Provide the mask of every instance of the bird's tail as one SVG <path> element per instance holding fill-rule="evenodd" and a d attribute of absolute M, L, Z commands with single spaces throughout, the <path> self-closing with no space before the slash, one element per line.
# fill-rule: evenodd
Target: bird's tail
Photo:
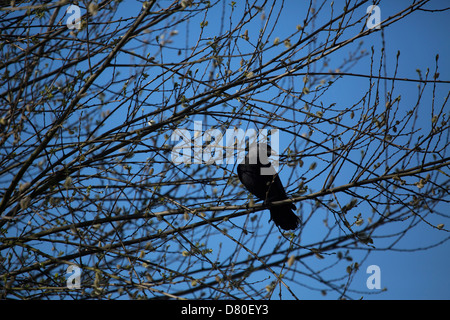
<path fill-rule="evenodd" d="M 300 223 L 300 219 L 298 217 L 293 211 L 296 207 L 291 203 L 274 207 L 270 208 L 271 220 L 273 220 L 276 225 L 285 230 L 294 230 L 298 227 Z"/>

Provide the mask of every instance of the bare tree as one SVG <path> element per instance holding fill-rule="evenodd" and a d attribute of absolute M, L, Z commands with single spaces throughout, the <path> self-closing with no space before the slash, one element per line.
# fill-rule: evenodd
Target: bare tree
<path fill-rule="evenodd" d="M 295 29 L 280 28 L 286 21 L 285 1 L 146 1 L 137 5 L 106 0 L 95 2 L 61 2 L 19 1 L 2 4 L 1 17 L 0 203 L 1 249 L 0 283 L 3 298 L 147 298 L 261 299 L 280 298 L 304 298 L 303 291 L 318 290 L 329 297 L 350 298 L 362 295 L 352 289 L 352 280 L 371 251 L 392 251 L 401 238 L 423 224 L 441 235 L 438 243 L 426 244 L 411 251 L 447 241 L 449 166 L 448 80 L 439 78 L 439 60 L 416 78 L 405 78 L 397 74 L 400 52 L 394 57 L 364 44 L 363 39 L 382 33 L 393 24 L 424 9 L 431 1 L 415 0 L 393 15 L 382 17 L 380 27 L 368 28 L 366 23 L 374 11 L 367 13 L 368 1 L 304 2 Z M 238 181 L 235 163 L 207 163 L 197 155 L 207 154 L 208 140 L 194 132 L 194 121 L 201 121 L 202 132 L 213 128 L 223 133 L 232 128 L 280 130 L 280 176 L 291 199 L 275 202 L 272 206 L 294 201 L 302 227 L 286 234 L 268 222 L 268 205 L 253 199 Z M 190 163 L 173 163 L 173 131 L 184 128 L 193 147 Z M 333 89 L 338 86 L 353 93 L 346 102 L 333 100 Z M 68 277 L 78 267 L 80 284 L 71 288 Z M 364 73 L 352 71 L 360 60 L 370 61 Z M 360 93 L 347 83 L 357 78 L 365 89 Z M 386 72 L 386 60 L 395 62 L 394 72 Z M 415 90 L 415 103 L 403 102 Z"/>

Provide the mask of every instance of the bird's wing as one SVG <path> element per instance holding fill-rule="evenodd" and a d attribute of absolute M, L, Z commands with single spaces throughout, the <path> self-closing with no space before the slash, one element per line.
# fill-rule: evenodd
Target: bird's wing
<path fill-rule="evenodd" d="M 252 165 L 240 164 L 237 168 L 239 178 L 241 182 L 249 192 L 250 192 L 260 199 L 265 201 L 267 194 L 268 184 L 271 180 L 271 176 L 261 176 L 259 173 L 259 167 Z"/>

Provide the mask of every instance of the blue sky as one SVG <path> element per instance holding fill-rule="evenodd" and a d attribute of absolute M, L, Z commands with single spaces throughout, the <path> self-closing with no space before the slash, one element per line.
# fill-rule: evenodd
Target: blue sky
<path fill-rule="evenodd" d="M 382 274 L 382 286 L 386 286 L 388 290 L 384 294 L 373 297 L 386 299 L 450 299 L 450 276 L 448 272 L 450 268 L 450 243 L 447 242 L 441 246 L 423 251 L 409 252 L 375 252 L 367 259 L 367 264 L 376 264 L 380 266 Z M 426 69 L 434 70 L 436 54 L 439 54 L 439 61 L 440 79 L 448 80 L 450 76 L 450 42 L 448 36 L 450 29 L 448 22 L 450 11 L 440 13 L 418 12 L 391 26 L 385 30 L 388 74 L 392 74 L 397 50 L 401 51 L 398 73 L 399 77 L 406 77 L 417 78 L 416 69 L 420 69 L 424 75 Z M 436 232 L 424 226 L 401 241 L 399 247 L 405 249 L 412 246 L 421 247 L 439 238 Z M 381 5 L 381 16 L 389 15 L 395 6 L 402 6 L 408 1 L 391 1 L 386 5 Z M 425 7 L 429 9 L 442 9 L 449 6 L 446 1 L 434 1 L 429 5 Z M 437 91 L 443 92 L 440 96 L 441 102 L 449 88 L 448 84 L 438 85 Z M 402 97 L 407 96 L 409 88 L 413 97 L 417 96 L 412 84 L 402 92 Z M 374 36 L 374 46 L 379 49 L 381 45 L 380 33 Z M 363 279 L 364 281 L 364 274 L 359 274 Z M 448 206 L 443 210 L 448 212 Z M 368 300 L 372 297 L 365 296 Z"/>
<path fill-rule="evenodd" d="M 450 268 L 450 243 L 447 242 L 441 246 L 429 250 L 410 252 L 406 251 L 380 252 L 373 252 L 362 267 L 354 283 L 364 287 L 367 276 L 365 272 L 366 266 L 373 264 L 379 265 L 381 270 L 381 281 L 382 287 L 386 287 L 388 291 L 378 295 L 364 295 L 364 299 L 380 298 L 385 299 L 450 299 L 450 276 L 448 272 Z M 385 45 L 388 75 L 393 75 L 397 51 L 401 51 L 398 72 L 399 79 L 403 77 L 417 79 L 417 69 L 421 69 L 423 75 L 428 67 L 432 74 L 435 67 L 435 56 L 439 54 L 439 61 L 440 79 L 448 80 L 450 76 L 450 42 L 448 36 L 450 29 L 448 22 L 450 11 L 440 13 L 418 12 L 385 29 Z M 400 241 L 398 247 L 406 249 L 413 247 L 423 247 L 441 238 L 435 230 L 431 230 L 425 226 L 420 228 Z M 396 8 L 404 5 L 409 1 L 390 1 L 380 5 L 382 20 L 394 12 Z M 401 98 L 410 98 L 407 93 L 411 93 L 411 103 L 417 95 L 415 85 L 399 83 Z M 377 33 L 364 41 L 366 45 L 373 45 L 376 50 L 381 50 L 381 33 Z M 446 1 L 434 1 L 425 8 L 434 9 L 442 9 L 449 5 Z M 448 84 L 438 85 L 437 90 L 442 93 L 439 98 L 441 103 L 449 89 Z M 367 68 L 358 64 L 354 71 L 367 72 Z M 447 207 L 442 210 L 448 212 L 449 208 Z"/>
<path fill-rule="evenodd" d="M 374 250 L 367 256 L 367 247 L 356 248 L 349 253 L 354 259 L 350 261 L 345 249 L 324 253 L 324 260 L 313 256 L 297 261 L 294 265 L 299 272 L 298 279 L 292 279 L 291 289 L 299 299 L 337 299 L 336 293 L 330 292 L 324 297 L 322 291 L 330 288 L 321 285 L 320 278 L 302 277 L 314 270 L 323 270 L 323 275 L 333 279 L 345 276 L 346 267 L 355 261 L 361 264 L 353 279 L 350 293 L 351 298 L 376 299 L 450 299 L 450 241 L 428 249 L 449 237 L 447 232 L 437 230 L 411 216 L 408 220 L 389 224 L 374 234 Z M 374 75 L 378 73 L 384 41 L 385 59 L 381 72 L 391 78 L 395 72 L 397 52 L 400 51 L 397 78 L 419 79 L 419 71 L 424 76 L 428 67 L 432 78 L 438 53 L 440 80 L 450 80 L 450 43 L 448 39 L 450 10 L 435 13 L 420 11 L 362 39 L 328 56 L 323 72 L 349 66 L 345 63 L 350 51 L 368 53 L 348 70 L 339 70 L 351 73 L 368 75 L 372 66 Z M 244 114 L 261 120 L 271 112 L 279 112 L 275 105 L 291 106 L 283 115 L 287 120 L 273 123 L 286 127 L 297 121 L 290 129 L 292 134 L 283 131 L 280 140 L 281 152 L 296 145 L 306 148 L 303 167 L 281 166 L 280 175 L 290 194 L 295 193 L 301 180 L 305 177 L 310 192 L 321 190 L 326 173 L 317 173 L 329 160 L 330 154 L 314 156 L 307 155 L 310 146 L 305 141 L 292 141 L 309 131 L 308 123 L 298 111 L 306 104 L 280 95 L 278 89 L 265 87 L 257 90 L 248 102 L 255 107 Z M 242 2 L 235 2 L 233 18 L 229 20 L 227 14 L 222 16 L 222 10 L 231 11 L 231 1 L 224 1 L 209 11 L 206 17 L 202 12 L 180 27 L 159 25 L 148 34 L 149 46 L 132 42 L 126 48 L 144 56 L 149 54 L 162 63 L 178 62 L 191 54 L 187 48 L 193 47 L 201 34 L 197 53 L 207 47 L 206 43 L 228 28 L 230 20 L 235 27 L 239 21 Z M 306 105 L 311 113 L 319 112 L 321 104 L 325 106 L 335 103 L 333 110 L 326 109 L 326 117 L 335 117 L 342 111 L 342 122 L 352 126 L 364 111 L 356 110 L 354 120 L 345 109 L 355 105 L 368 90 L 370 83 L 367 78 L 348 75 L 341 78 L 325 78 L 336 82 L 311 103 Z M 166 91 L 153 91 L 162 81 L 159 77 L 164 68 L 151 67 L 147 78 L 141 79 L 141 68 L 125 68 L 120 75 L 114 75 L 119 87 L 110 86 L 118 91 L 125 81 L 129 80 L 127 91 L 131 96 L 134 85 L 148 83 L 146 90 L 153 93 L 142 106 L 142 115 L 165 103 L 163 99 L 173 102 L 198 93 L 179 78 L 173 77 L 164 82 Z M 259 254 L 268 254 L 276 249 L 287 250 L 288 245 L 271 223 L 267 223 L 269 216 L 266 209 L 255 223 L 250 216 L 233 219 L 234 226 L 247 226 L 250 234 L 245 234 L 242 230 L 224 222 L 220 227 L 229 228 L 229 235 L 244 242 L 250 249 L 258 250 L 261 241 L 268 241 Z M 343 234 L 337 227 L 327 236 L 328 229 L 323 220 L 333 224 L 335 217 L 324 210 L 314 211 L 314 202 L 296 203 L 303 219 L 309 219 L 297 240 L 304 246 Z M 289 0 L 283 3 L 282 14 L 267 39 L 270 44 L 278 37 L 284 39 L 297 31 L 297 27 L 302 24 L 307 9 L 306 2 Z M 241 251 L 240 261 L 248 254 L 234 242 L 214 230 L 203 239 L 201 233 L 206 227 L 190 235 L 194 240 L 205 241 L 212 250 L 211 260 L 228 260 L 234 251 Z M 435 85 L 428 84 L 420 105 L 419 127 L 425 133 L 429 130 L 432 116 L 432 99 L 434 91 L 436 108 L 442 105 L 450 86 L 447 82 Z M 197 189 L 179 188 L 177 196 L 184 192 L 189 196 L 201 191 L 211 196 L 211 202 L 224 205 L 223 199 L 241 204 L 247 202 L 246 193 L 238 196 L 235 187 L 220 181 L 219 185 L 205 185 Z M 248 119 L 240 120 L 232 117 L 233 109 L 245 106 L 240 100 L 234 100 L 208 110 L 223 113 L 205 124 L 205 130 L 223 124 L 228 117 L 233 119 L 228 126 L 242 125 L 242 129 L 262 127 Z M 417 82 L 396 81 L 392 97 L 402 96 L 397 116 L 401 119 L 407 115 L 408 108 L 416 103 L 418 93 Z M 238 37 L 236 46 L 231 48 L 230 70 L 237 71 L 241 59 L 240 52 L 248 60 L 253 52 L 252 43 Z M 113 102 L 107 107 L 114 111 L 112 116 L 105 118 L 103 132 L 110 130 L 129 117 L 127 105 Z M 365 270 L 372 265 L 380 266 L 381 286 L 387 291 L 368 291 L 366 281 L 369 276 Z M 383 1 L 379 6 L 382 20 L 396 13 L 412 1 Z M 141 3 L 124 0 L 115 18 L 137 17 L 141 9 Z M 326 122 L 316 122 L 311 138 L 315 141 L 324 141 L 334 128 Z M 299 76 L 279 81 L 282 87 L 295 86 L 296 90 L 307 72 L 319 71 L 323 64 L 318 62 L 315 69 L 299 70 Z M 251 275 L 255 287 L 264 289 L 274 278 L 268 271 Z M 254 21 L 245 26 L 250 39 L 256 39 L 265 22 L 257 16 Z M 335 186 L 347 184 L 355 168 L 347 162 L 336 179 Z M 202 81 L 207 81 L 211 61 L 194 65 L 201 69 L 192 75 Z M 281 44 L 269 49 L 260 61 L 263 65 L 285 49 Z M 141 146 L 136 146 L 134 161 L 144 163 L 150 154 Z M 223 166 L 213 173 L 218 177 L 235 174 L 235 164 Z M 190 130 L 194 129 L 194 120 L 203 120 L 203 115 L 181 121 L 180 127 Z M 329 1 L 316 22 L 317 26 L 328 19 L 331 12 Z M 446 8 L 448 1 L 431 1 L 425 8 L 432 10 Z M 360 213 L 367 220 L 372 214 L 368 205 L 361 203 L 355 214 Z M 293 298 L 282 285 L 270 298 Z M 174 264 L 189 262 L 190 257 L 175 258 L 179 238 L 172 247 Z M 110 84 L 113 70 L 100 76 L 96 84 Z M 441 223 L 443 218 L 438 215 L 427 215 L 427 221 L 434 226 Z M 147 125 L 148 121 L 161 119 L 148 119 L 119 130 L 132 130 Z M 144 171 L 132 171 L 144 167 L 134 166 L 130 171 L 138 184 Z M 128 54 L 123 54 L 114 63 L 135 63 Z M 348 30 L 343 39 L 364 28 L 363 22 Z M 159 43 L 169 38 L 174 40 L 164 48 L 164 55 L 159 55 Z M 415 226 L 404 237 L 395 234 L 411 223 Z M 343 205 L 352 199 L 348 194 L 341 193 L 336 196 Z M 155 138 L 163 145 L 172 132 L 165 132 Z M 172 169 L 166 179 L 178 179 L 182 173 Z M 334 4 L 334 17 L 338 14 L 344 2 L 337 0 Z M 380 81 L 381 91 L 392 86 L 392 81 Z M 99 96 L 85 98 L 85 103 L 98 103 Z M 357 160 L 362 156 L 359 148 L 349 154 Z M 441 203 L 436 209 L 448 215 L 448 207 Z M 360 7 L 355 14 L 364 15 L 368 4 Z M 204 167 L 195 178 L 202 178 L 209 173 Z M 81 214 L 81 218 L 91 219 L 96 212 L 94 208 L 88 215 Z M 154 247 L 165 244 L 165 238 L 153 242 Z M 358 192 L 371 195 L 370 190 L 359 187 Z M 317 170 L 308 170 L 315 161 L 319 164 Z M 257 58 L 249 70 L 260 67 Z M 351 138 L 351 131 L 341 136 L 343 140 Z M 147 252 L 145 258 L 152 260 L 154 252 Z M 395 241 L 391 252 L 383 249 Z M 226 93 L 233 94 L 238 88 L 234 87 Z M 109 192 L 115 197 L 114 191 L 104 189 L 105 195 Z M 312 95 L 305 95 L 305 101 L 310 101 Z M 275 60 L 268 68 L 281 63 Z M 342 254 L 345 258 L 338 262 L 337 257 Z M 168 5 L 170 1 L 161 1 L 162 6 Z M 87 62 L 76 68 L 87 68 Z M 185 205 L 198 205 L 192 200 Z M 345 283 L 345 277 L 335 283 Z M 374 52 L 371 65 L 371 48 Z M 318 153 L 319 147 L 310 150 Z M 302 55 L 307 47 L 297 54 Z M 165 158 L 154 156 L 161 161 Z M 325 40 L 321 34 L 319 41 Z M 201 27 L 203 21 L 209 22 Z"/>
<path fill-rule="evenodd" d="M 359 294 L 365 299 L 450 299 L 450 277 L 447 272 L 450 268 L 450 243 L 446 242 L 442 245 L 426 250 L 409 252 L 411 248 L 424 247 L 440 241 L 449 236 L 420 223 L 419 225 L 397 242 L 393 251 L 373 251 L 363 262 L 353 280 L 351 289 L 355 290 L 351 297 L 358 298 Z M 397 77 L 418 79 L 418 68 L 424 76 L 428 67 L 432 75 L 435 68 L 436 54 L 439 53 L 439 65 L 440 79 L 450 79 L 450 43 L 448 39 L 450 28 L 448 22 L 450 11 L 432 13 L 421 11 L 409 16 L 383 30 L 386 60 L 385 59 L 387 77 L 394 75 L 397 52 L 400 51 Z M 326 104 L 336 103 L 344 109 L 345 105 L 355 103 L 355 99 L 366 92 L 369 84 L 365 79 L 349 76 L 339 80 L 320 101 Z M 283 36 L 293 33 L 304 17 L 305 8 L 300 1 L 285 1 L 281 23 L 274 26 L 273 39 L 279 34 Z M 382 45 L 381 31 L 364 38 L 361 48 L 370 53 L 372 47 L 374 51 L 374 74 L 378 71 Z M 384 292 L 375 294 L 367 294 L 366 281 L 368 277 L 366 270 L 369 265 L 376 265 L 380 267 L 381 275 L 381 287 L 388 289 Z M 402 104 L 406 105 L 415 103 L 417 96 L 417 83 L 396 81 L 394 96 L 402 95 Z M 203 38 L 213 37 L 221 27 L 221 17 L 218 6 L 215 10 L 211 10 L 206 18 L 208 24 L 203 31 Z M 200 32 L 200 22 L 205 18 L 202 14 L 191 21 L 188 36 L 184 30 L 179 30 L 174 39 L 183 43 L 189 35 L 187 42 L 196 40 Z M 308 279 L 300 285 L 291 287 L 299 299 L 323 299 L 321 291 L 305 289 L 308 285 Z M 410 3 L 410 1 L 388 1 L 380 4 L 381 21 Z M 303 232 L 307 242 L 321 239 L 321 232 L 326 232 L 319 220 L 305 228 Z M 366 74 L 370 74 L 370 55 L 369 53 L 347 72 Z M 329 69 L 337 68 L 348 55 L 348 50 L 340 50 L 329 57 Z M 449 84 L 438 84 L 436 88 L 437 105 L 443 101 L 449 89 Z M 281 177 L 284 182 L 298 179 L 303 173 L 281 170 Z M 441 9 L 448 5 L 445 1 L 433 1 L 425 8 L 432 9 Z M 255 36 L 263 23 L 249 24 L 249 37 Z M 314 261 L 315 257 L 306 259 L 304 263 L 310 266 L 320 267 L 321 261 Z M 423 124 L 424 129 L 429 126 L 431 115 L 424 111 Z M 425 92 L 424 103 L 429 103 L 431 95 L 431 84 Z M 179 60 L 174 49 L 172 56 L 166 52 L 165 60 Z M 126 5 L 122 15 L 132 14 L 133 7 Z M 382 229 L 387 233 L 396 232 L 396 225 Z M 355 251 L 354 256 L 364 256 L 366 251 Z M 335 15 L 338 10 L 341 1 L 335 1 Z M 192 122 L 187 122 L 185 128 L 193 130 Z M 281 289 L 286 299 L 290 296 L 286 289 Z M 375 247 L 385 240 L 381 238 L 376 240 Z M 359 44 L 358 40 L 348 48 L 354 48 Z M 342 269 L 346 266 L 340 266 L 341 270 L 335 276 L 342 275 Z M 324 298 L 337 298 L 332 293 Z M 363 5 L 359 10 L 363 13 L 367 7 Z M 226 30 L 228 22 L 225 17 L 224 25 Z M 432 219 L 433 223 L 438 223 L 440 219 Z M 242 51 L 248 50 L 243 43 Z M 387 87 L 391 87 L 391 82 L 387 81 Z M 440 208 L 447 213 L 448 208 Z M 288 146 L 283 141 L 282 147 Z M 245 219 L 238 219 L 235 223 Z M 277 298 L 275 293 L 272 298 Z M 271 57 L 263 57 L 267 60 Z"/>

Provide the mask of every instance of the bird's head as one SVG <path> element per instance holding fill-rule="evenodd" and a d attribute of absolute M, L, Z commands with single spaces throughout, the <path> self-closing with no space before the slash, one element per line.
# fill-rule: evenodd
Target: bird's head
<path fill-rule="evenodd" d="M 254 143 L 249 146 L 249 150 L 244 160 L 246 164 L 251 164 L 257 165 L 261 167 L 261 175 L 273 175 L 277 171 L 278 167 L 278 153 L 273 150 L 269 144 L 265 143 Z M 273 165 L 269 160 L 269 156 L 274 156 L 273 161 Z"/>

